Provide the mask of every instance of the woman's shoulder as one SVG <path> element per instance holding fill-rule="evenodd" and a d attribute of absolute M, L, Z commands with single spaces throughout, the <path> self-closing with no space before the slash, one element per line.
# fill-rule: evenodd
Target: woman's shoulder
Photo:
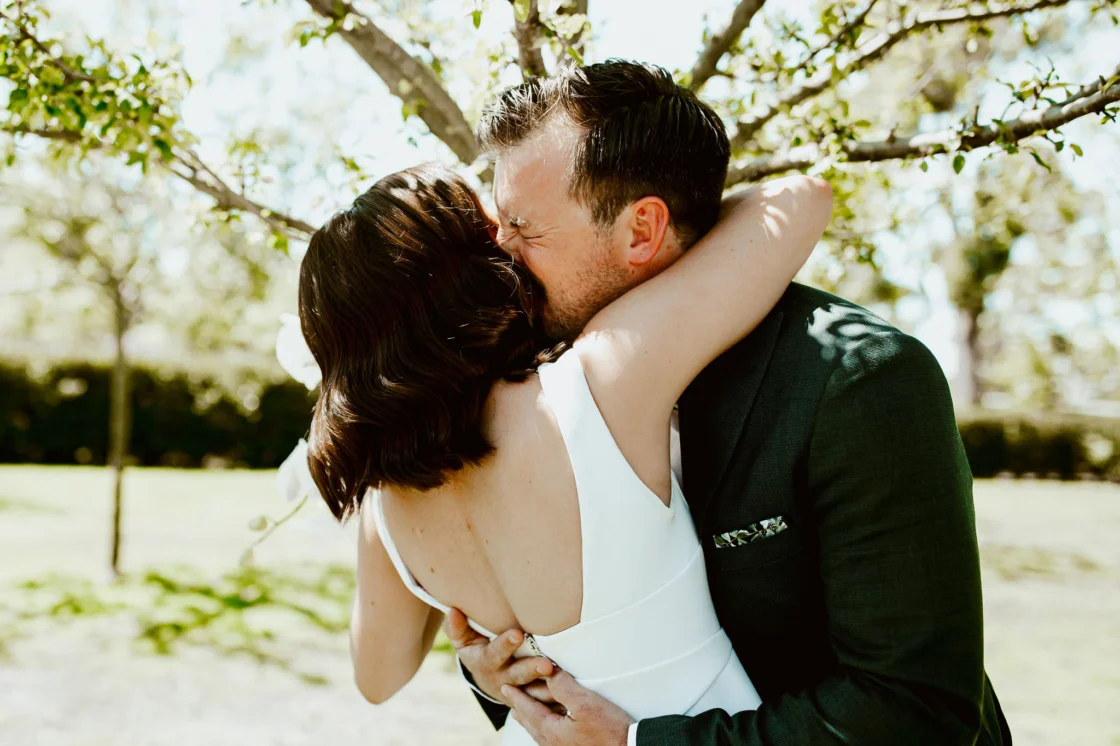
<path fill-rule="evenodd" d="M 484 433 L 489 441 L 497 448 L 513 443 L 522 443 L 525 436 L 542 427 L 547 421 L 547 408 L 543 406 L 543 391 L 538 374 L 531 374 L 521 381 L 502 380 L 495 383 L 490 392 L 483 420 Z"/>
<path fill-rule="evenodd" d="M 487 480 L 505 489 L 513 486 L 515 490 L 531 485 L 534 491 L 562 486 L 571 480 L 571 470 L 565 457 L 566 449 L 559 427 L 544 394 L 538 375 L 534 374 L 519 382 L 504 381 L 495 385 L 491 392 L 484 419 L 484 434 L 496 450 L 486 464 L 488 471 Z"/>

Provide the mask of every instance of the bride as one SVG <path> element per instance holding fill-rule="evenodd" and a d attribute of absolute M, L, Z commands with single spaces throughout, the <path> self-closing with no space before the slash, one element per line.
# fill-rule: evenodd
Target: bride
<path fill-rule="evenodd" d="M 314 234 L 301 267 L 299 301 L 302 330 L 323 377 L 311 427 L 309 466 L 321 494 L 338 520 L 360 515 L 357 587 L 351 622 L 352 653 L 358 687 L 371 703 L 385 702 L 411 679 L 428 653 L 448 607 L 460 608 L 478 633 L 516 628 L 526 633 L 517 657 L 538 661 L 533 677 L 561 668 L 635 717 L 753 709 L 760 701 L 711 608 L 702 553 L 684 497 L 670 467 L 670 421 L 677 398 L 701 369 L 754 328 L 774 306 L 821 236 L 831 214 L 831 192 L 821 181 L 801 176 L 770 182 L 725 200 L 719 224 L 670 267 L 602 309 L 570 345 L 550 348 L 541 328 L 547 300 L 533 277 L 495 244 L 495 226 L 469 185 L 449 171 L 429 165 L 386 176 Z M 503 730 L 505 744 L 533 743 L 512 719 Z"/>

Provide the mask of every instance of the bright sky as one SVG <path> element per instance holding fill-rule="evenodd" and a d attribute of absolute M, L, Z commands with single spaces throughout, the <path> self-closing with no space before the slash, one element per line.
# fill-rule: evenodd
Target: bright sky
<path fill-rule="evenodd" d="M 283 126 L 285 119 L 297 117 L 330 118 L 336 141 L 308 143 L 307 148 L 331 151 L 337 146 L 350 155 L 358 155 L 371 173 L 384 173 L 445 153 L 421 136 L 412 146 L 405 135 L 422 131 L 412 126 L 402 134 L 399 103 L 388 95 L 383 86 L 340 40 L 333 40 L 324 48 L 317 40 L 304 49 L 283 42 L 289 28 L 310 16 L 303 2 L 245 3 L 234 0 L 54 0 L 57 21 L 69 25 L 68 31 L 107 37 L 122 46 L 146 46 L 150 40 L 145 32 L 155 22 L 165 42 L 171 31 L 182 48 L 184 63 L 196 82 L 183 112 L 188 128 L 204 137 L 204 151 L 213 146 L 216 159 L 232 126 L 243 133 L 259 126 Z M 667 67 L 690 67 L 699 49 L 706 13 L 722 24 L 736 3 L 732 0 L 693 0 L 685 13 L 675 0 L 594 0 L 590 3 L 596 59 L 614 56 L 652 61 Z M 470 0 L 431 0 L 431 5 L 463 20 L 464 32 L 492 40 L 507 35 L 513 15 L 506 0 L 488 0 L 482 28 L 477 32 L 469 25 Z M 231 36 L 242 36 L 250 47 L 266 50 L 259 59 L 247 55 L 242 64 L 226 55 Z M 809 7 L 805 0 L 782 3 L 787 10 Z"/>
<path fill-rule="evenodd" d="M 342 41 L 333 38 L 325 47 L 316 41 L 304 49 L 283 41 L 290 27 L 310 16 L 301 0 L 259 3 L 228 0 L 52 0 L 56 21 L 67 26 L 67 32 L 108 38 L 115 47 L 148 46 L 148 29 L 156 27 L 163 42 L 173 40 L 182 46 L 184 63 L 196 82 L 183 110 L 187 127 L 202 138 L 200 149 L 207 160 L 222 162 L 230 131 L 245 135 L 257 130 L 275 133 L 269 146 L 296 161 L 287 181 L 279 180 L 262 200 L 269 204 L 287 204 L 292 212 L 315 223 L 352 199 L 353 193 L 338 187 L 344 176 L 335 162 L 338 151 L 355 156 L 370 174 L 382 174 L 426 160 L 446 158 L 444 149 L 414 124 L 401 125 L 400 104 Z M 717 26 L 729 19 L 735 0 L 693 0 L 684 6 L 677 0 L 590 0 L 595 60 L 615 56 L 655 62 L 669 68 L 689 68 L 697 55 L 707 14 Z M 958 369 L 954 313 L 945 301 L 945 285 L 939 276 L 922 277 L 933 304 L 916 306 L 917 333 L 934 350 L 950 377 Z M 1077 183 L 1120 196 L 1120 170 L 1100 168 L 1102 162 L 1120 157 L 1120 136 L 1104 134 L 1095 123 L 1078 123 L 1066 133 L 1094 154 L 1071 167 Z M 481 32 L 474 32 L 468 20 L 470 0 L 430 0 L 451 16 L 463 18 L 463 32 L 494 40 L 508 33 L 512 13 L 506 0 L 489 0 Z M 1116 64 L 1115 39 L 1101 33 L 1088 39 L 1077 63 L 1062 71 L 1067 79 L 1085 79 Z M 886 241 L 888 270 L 902 276 L 907 272 L 906 246 Z M 782 0 L 782 11 L 804 19 L 810 14 L 810 0 Z M 239 57 L 228 52 L 233 37 L 240 37 L 249 53 Z M 1120 236 L 1112 235 L 1112 244 L 1120 248 Z M 453 91 L 460 100 L 471 92 Z"/>

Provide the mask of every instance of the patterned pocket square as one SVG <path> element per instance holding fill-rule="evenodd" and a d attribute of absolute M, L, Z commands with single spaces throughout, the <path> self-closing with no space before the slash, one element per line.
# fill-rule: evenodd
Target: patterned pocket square
<path fill-rule="evenodd" d="M 731 548 L 750 544 L 762 539 L 771 537 L 789 528 L 782 515 L 773 518 L 762 520 L 746 528 L 712 536 L 716 548 Z"/>

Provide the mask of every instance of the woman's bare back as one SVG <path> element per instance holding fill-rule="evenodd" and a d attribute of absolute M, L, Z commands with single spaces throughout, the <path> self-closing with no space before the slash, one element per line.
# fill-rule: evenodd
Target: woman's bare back
<path fill-rule="evenodd" d="M 390 487 L 381 492 L 389 532 L 406 565 L 423 588 L 442 602 L 462 610 L 469 618 L 491 631 L 519 628 L 541 635 L 556 633 L 579 623 L 582 603 L 582 548 L 579 508 L 575 480 L 561 433 L 544 400 L 539 379 L 534 375 L 522 383 L 500 383 L 491 393 L 485 418 L 487 434 L 497 451 L 480 465 L 459 471 L 445 485 L 425 493 Z"/>

